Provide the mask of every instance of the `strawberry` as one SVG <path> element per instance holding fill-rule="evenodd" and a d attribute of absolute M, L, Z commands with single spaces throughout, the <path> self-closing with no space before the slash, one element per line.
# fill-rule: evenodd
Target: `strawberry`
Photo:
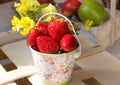
<path fill-rule="evenodd" d="M 63 36 L 60 42 L 60 46 L 63 51 L 68 52 L 73 51 L 77 46 L 77 41 L 73 35 L 71 34 L 67 34 Z"/>
<path fill-rule="evenodd" d="M 59 46 L 57 42 L 53 39 L 47 36 L 39 36 L 37 39 L 37 44 L 40 51 L 40 52 L 47 53 L 54 53 L 58 52 L 59 48 Z"/>
<path fill-rule="evenodd" d="M 27 38 L 28 45 L 32 46 L 31 47 L 35 45 L 36 44 L 36 40 L 38 36 L 43 35 L 43 33 L 38 27 L 35 27 L 31 28 L 31 29 L 28 34 L 28 40 Z"/>
<path fill-rule="evenodd" d="M 48 24 L 48 32 L 50 36 L 51 37 L 58 42 L 59 42 L 64 35 L 68 33 L 69 33 L 69 28 L 67 23 L 62 20 L 54 19 L 55 20 L 51 20 Z"/>
<path fill-rule="evenodd" d="M 38 48 L 37 44 L 36 44 L 31 47 L 31 48 L 39 52 L 39 48 Z"/>
<path fill-rule="evenodd" d="M 48 35 L 47 28 L 48 24 L 47 26 L 47 23 L 43 22 L 39 22 L 38 24 L 38 28 L 42 30 L 44 34 L 44 35 Z"/>

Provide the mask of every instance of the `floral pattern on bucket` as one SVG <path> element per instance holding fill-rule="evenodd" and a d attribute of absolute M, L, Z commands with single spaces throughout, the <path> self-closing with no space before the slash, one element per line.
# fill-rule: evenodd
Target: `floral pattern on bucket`
<path fill-rule="evenodd" d="M 48 54 L 48 55 L 46 54 L 37 52 L 32 49 L 31 48 L 32 53 L 34 58 L 33 58 L 37 68 L 39 79 L 41 83 L 52 83 L 63 84 L 65 82 L 69 81 L 71 79 L 72 75 L 72 73 L 75 61 L 75 55 L 76 51 L 73 51 L 69 53 L 58 54 L 52 55 L 54 54 Z"/>

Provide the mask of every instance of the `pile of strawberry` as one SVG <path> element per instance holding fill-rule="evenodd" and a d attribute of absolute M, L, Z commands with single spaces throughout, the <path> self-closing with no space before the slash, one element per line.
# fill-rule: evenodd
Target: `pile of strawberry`
<path fill-rule="evenodd" d="M 70 31 L 70 27 L 67 22 L 66 22 L 63 20 L 58 19 L 54 19 L 49 22 L 50 23 L 40 22 L 37 24 L 39 25 L 34 27 L 29 31 L 28 35 L 28 37 L 27 41 L 29 46 L 35 50 L 43 53 L 47 53 L 49 54 L 54 53 L 67 52 L 74 51 L 72 50 L 76 49 L 77 45 L 77 41 L 73 35 L 72 35 Z"/>

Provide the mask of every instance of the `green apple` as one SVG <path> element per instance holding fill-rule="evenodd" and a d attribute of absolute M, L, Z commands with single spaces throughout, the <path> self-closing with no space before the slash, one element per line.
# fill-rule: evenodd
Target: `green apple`
<path fill-rule="evenodd" d="M 84 23 L 88 20 L 93 22 L 92 26 L 93 25 L 99 25 L 104 22 L 107 16 L 106 17 L 106 12 L 104 8 L 100 3 L 95 0 L 85 0 L 81 5 L 78 10 L 78 16 L 82 22 L 83 20 Z"/>

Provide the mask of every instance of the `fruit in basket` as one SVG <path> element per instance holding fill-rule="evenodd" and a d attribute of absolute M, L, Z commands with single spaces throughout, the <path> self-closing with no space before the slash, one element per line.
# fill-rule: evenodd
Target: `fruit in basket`
<path fill-rule="evenodd" d="M 37 45 L 37 42 L 35 45 L 31 46 L 31 48 L 37 51 L 39 51 L 39 49 Z"/>
<path fill-rule="evenodd" d="M 52 20 L 51 20 L 48 25 L 48 32 L 50 36 L 51 37 L 58 42 L 59 42 L 64 35 L 68 33 L 69 33 L 69 28 L 67 23 L 62 20 L 56 19 Z"/>
<path fill-rule="evenodd" d="M 40 4 L 51 3 L 53 3 L 54 0 L 37 0 Z"/>
<path fill-rule="evenodd" d="M 37 44 L 40 51 L 40 52 L 47 53 L 57 53 L 59 49 L 59 46 L 57 42 L 53 39 L 47 36 L 39 36 L 37 39 Z"/>
<path fill-rule="evenodd" d="M 77 46 L 77 42 L 75 38 L 72 34 L 67 34 L 63 36 L 60 42 L 60 46 L 62 50 L 66 52 L 73 51 Z"/>
<path fill-rule="evenodd" d="M 46 23 L 44 22 L 40 22 L 37 24 L 38 25 L 34 27 L 29 31 L 28 36 L 28 40 L 27 38 L 28 44 L 32 49 L 33 49 L 39 52 L 51 54 L 51 53 L 53 54 L 54 53 L 69 52 L 74 50 L 77 46 L 77 42 L 74 36 L 71 34 L 70 29 L 71 26 L 68 24 L 69 23 L 61 19 L 52 19 L 51 21 Z"/>
<path fill-rule="evenodd" d="M 62 5 L 62 9 L 61 9 L 63 14 L 66 16 L 71 16 L 78 13 L 77 12 L 77 11 L 79 7 L 81 4 L 82 3 L 78 0 L 66 0 Z"/>
<path fill-rule="evenodd" d="M 39 22 L 37 26 L 37 27 L 43 31 L 44 35 L 48 35 L 47 28 L 48 24 L 44 22 Z"/>
<path fill-rule="evenodd" d="M 95 0 L 85 0 L 81 5 L 78 10 L 78 15 L 81 21 L 82 20 L 85 24 L 89 25 L 91 22 L 91 25 L 95 25 L 95 26 L 99 25 L 105 21 L 106 17 L 106 12 L 104 8 L 100 3 Z"/>
<path fill-rule="evenodd" d="M 38 36 L 43 35 L 42 29 L 41 31 L 38 27 L 34 27 L 29 31 L 28 35 L 28 39 L 27 40 L 28 44 L 32 47 L 34 47 L 35 43 L 36 45 L 36 40 Z"/>

